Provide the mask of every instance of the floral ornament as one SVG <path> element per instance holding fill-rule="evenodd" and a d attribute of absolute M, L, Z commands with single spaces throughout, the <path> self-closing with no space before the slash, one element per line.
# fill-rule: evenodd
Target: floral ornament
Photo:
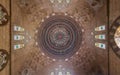
<path fill-rule="evenodd" d="M 0 4 L 0 25 L 5 25 L 8 21 L 8 14 L 5 8 Z"/>
<path fill-rule="evenodd" d="M 0 49 L 0 71 L 4 69 L 7 64 L 8 60 L 8 52 L 6 50 Z"/>
<path fill-rule="evenodd" d="M 104 0 L 86 0 L 92 8 L 96 11 L 104 5 Z"/>
<path fill-rule="evenodd" d="M 61 12 L 66 11 L 71 2 L 71 0 L 50 0 L 51 4 L 53 8 L 54 12 L 60 11 Z"/>

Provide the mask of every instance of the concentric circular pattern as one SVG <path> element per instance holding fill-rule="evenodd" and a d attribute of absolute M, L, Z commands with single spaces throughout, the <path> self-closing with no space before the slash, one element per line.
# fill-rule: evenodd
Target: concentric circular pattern
<path fill-rule="evenodd" d="M 0 26 L 1 26 L 5 25 L 8 21 L 8 14 L 5 8 L 0 4 Z"/>
<path fill-rule="evenodd" d="M 119 42 L 120 38 L 120 34 L 119 36 L 120 32 L 119 30 L 120 26 L 120 17 L 118 17 L 113 23 L 110 30 L 110 43 L 113 50 L 115 54 L 119 57 L 120 57 L 120 44 L 119 46 L 120 40 Z"/>
<path fill-rule="evenodd" d="M 0 71 L 4 69 L 7 64 L 8 60 L 8 52 L 6 50 L 0 49 Z"/>
<path fill-rule="evenodd" d="M 69 57 L 75 53 L 79 48 L 82 40 L 82 34 L 81 29 L 78 23 L 72 18 L 67 16 L 59 15 L 55 15 L 53 16 L 52 16 L 46 19 L 45 20 L 42 24 L 38 31 L 38 44 L 40 47 L 44 52 L 45 53 L 51 57 L 56 58 L 65 58 Z"/>

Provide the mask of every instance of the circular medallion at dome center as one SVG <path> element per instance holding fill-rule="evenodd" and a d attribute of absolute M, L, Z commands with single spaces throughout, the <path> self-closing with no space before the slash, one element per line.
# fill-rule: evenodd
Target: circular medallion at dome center
<path fill-rule="evenodd" d="M 69 40 L 70 42 L 70 36 L 68 30 L 67 32 L 67 28 L 66 30 L 62 25 L 58 25 L 60 26 L 56 26 L 53 30 L 51 30 L 49 35 L 50 39 L 48 39 L 52 41 L 51 42 L 54 46 L 58 47 L 62 47 L 66 45 L 68 42 Z"/>
<path fill-rule="evenodd" d="M 58 58 L 66 58 L 72 56 L 80 47 L 80 46 L 82 39 L 82 34 L 81 29 L 79 25 L 74 19 L 67 16 L 57 15 L 53 16 L 52 16 L 46 19 L 45 20 L 41 25 L 42 26 L 38 29 L 38 33 L 37 36 L 38 40 L 37 41 L 39 46 L 43 52 L 51 57 Z"/>

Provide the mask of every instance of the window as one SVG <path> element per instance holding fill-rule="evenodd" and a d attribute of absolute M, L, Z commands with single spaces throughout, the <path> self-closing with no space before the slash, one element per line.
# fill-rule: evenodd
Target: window
<path fill-rule="evenodd" d="M 58 72 L 58 75 L 63 75 L 63 73 L 62 72 Z"/>
<path fill-rule="evenodd" d="M 51 75 L 54 75 L 54 72 L 51 72 Z"/>
<path fill-rule="evenodd" d="M 101 35 L 95 35 L 96 40 L 97 39 L 100 39 L 105 40 L 105 35 L 103 34 Z"/>
<path fill-rule="evenodd" d="M 70 72 L 67 72 L 66 75 L 71 75 Z"/>
<path fill-rule="evenodd" d="M 24 38 L 24 36 L 20 35 L 14 35 L 14 40 L 23 40 Z"/>
<path fill-rule="evenodd" d="M 96 26 L 95 31 L 101 31 L 105 30 L 105 25 L 97 27 Z"/>
<path fill-rule="evenodd" d="M 19 26 L 14 26 L 14 31 L 24 31 L 24 28 L 23 28 Z"/>
<path fill-rule="evenodd" d="M 24 44 L 17 44 L 19 45 L 14 45 L 14 50 L 16 50 L 24 47 Z"/>
<path fill-rule="evenodd" d="M 95 46 L 103 49 L 106 49 L 106 45 L 103 43 L 95 43 Z"/>
<path fill-rule="evenodd" d="M 66 0 L 67 3 L 70 3 L 70 0 Z"/>
<path fill-rule="evenodd" d="M 54 0 L 50 0 L 51 3 L 54 3 Z"/>

